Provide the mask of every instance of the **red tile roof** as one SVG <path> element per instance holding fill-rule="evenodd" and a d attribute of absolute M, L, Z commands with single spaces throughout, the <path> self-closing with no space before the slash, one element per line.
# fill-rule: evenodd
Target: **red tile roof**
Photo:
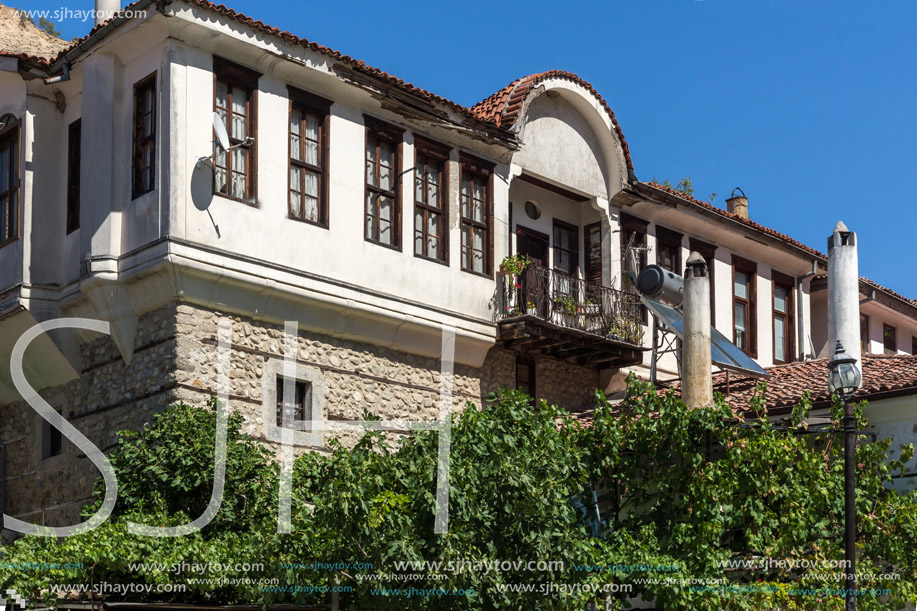
<path fill-rule="evenodd" d="M 769 414 L 787 413 L 797 404 L 805 391 L 810 391 L 810 397 L 815 407 L 825 407 L 831 404 L 827 386 L 827 358 L 776 366 L 766 369 L 770 376 L 766 381 L 766 404 Z M 862 358 L 863 370 L 863 384 L 856 398 L 873 401 L 897 396 L 917 394 L 917 356 L 905 355 L 890 356 L 865 353 Z M 751 399 L 762 379 L 722 372 L 713 375 L 714 391 L 722 393 L 728 404 L 740 411 L 748 410 Z M 673 385 L 674 390 L 679 393 L 679 385 Z"/>
<path fill-rule="evenodd" d="M 864 277 L 859 277 L 860 281 L 875 289 L 886 293 L 891 296 L 904 302 L 913 307 L 917 308 L 917 300 L 910 299 L 899 294 L 875 282 Z"/>
<path fill-rule="evenodd" d="M 826 255 L 780 232 L 730 212 L 684 194 L 672 188 L 652 182 L 644 182 L 640 184 L 660 190 L 679 198 L 690 204 L 715 213 L 725 218 L 737 221 L 755 230 L 775 238 L 805 251 L 824 261 L 828 260 Z"/>
<path fill-rule="evenodd" d="M 333 49 L 294 35 L 288 31 L 282 31 L 278 28 L 270 26 L 227 7 L 222 4 L 218 5 L 207 0 L 183 0 L 189 4 L 215 13 L 261 32 L 278 38 L 291 44 L 301 46 L 348 64 L 352 69 L 380 79 L 394 86 L 438 104 L 443 105 L 472 119 L 494 124 L 494 121 L 472 112 L 466 107 L 430 92 Z M 60 52 L 56 58 L 50 61 L 35 57 L 48 66 L 59 60 L 108 24 L 139 4 L 141 0 L 128 5 L 110 20 L 93 27 L 87 35 L 75 41 L 68 47 Z M 163 0 L 163 6 L 175 0 Z"/>
<path fill-rule="evenodd" d="M 516 121 L 530 92 L 540 83 L 549 79 L 564 79 L 582 86 L 588 91 L 599 101 L 610 118 L 623 149 L 627 166 L 630 171 L 634 170 L 627 142 L 611 108 L 593 86 L 579 76 L 569 72 L 558 70 L 552 70 L 545 72 L 526 76 L 516 80 L 487 98 L 476 104 L 470 109 L 478 118 L 496 123 L 499 127 L 511 128 Z"/>

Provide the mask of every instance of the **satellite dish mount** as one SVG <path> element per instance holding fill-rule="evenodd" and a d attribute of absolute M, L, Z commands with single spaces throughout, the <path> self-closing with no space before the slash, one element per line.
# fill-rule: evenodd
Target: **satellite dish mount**
<path fill-rule="evenodd" d="M 252 137 L 248 137 L 242 142 L 235 145 L 231 145 L 227 131 L 222 118 L 216 110 L 212 115 L 212 123 L 216 141 L 224 151 L 228 152 L 235 148 L 251 146 L 256 140 Z M 207 160 L 211 161 L 210 165 L 213 166 L 213 154 L 206 156 L 198 157 L 195 167 L 198 168 Z"/>

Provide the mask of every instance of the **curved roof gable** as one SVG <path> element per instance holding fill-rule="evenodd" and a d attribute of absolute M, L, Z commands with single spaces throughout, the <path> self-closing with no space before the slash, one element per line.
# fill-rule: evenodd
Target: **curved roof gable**
<path fill-rule="evenodd" d="M 483 120 L 495 123 L 497 126 L 507 129 L 511 128 L 518 119 L 526 99 L 533 89 L 542 82 L 549 79 L 562 79 L 570 81 L 583 87 L 600 102 L 609 117 L 621 144 L 628 170 L 633 173 L 634 169 L 627 142 L 613 112 L 607 103 L 592 85 L 577 75 L 569 72 L 558 70 L 552 70 L 542 73 L 529 75 L 516 80 L 487 98 L 476 104 L 470 109 L 471 113 Z"/>

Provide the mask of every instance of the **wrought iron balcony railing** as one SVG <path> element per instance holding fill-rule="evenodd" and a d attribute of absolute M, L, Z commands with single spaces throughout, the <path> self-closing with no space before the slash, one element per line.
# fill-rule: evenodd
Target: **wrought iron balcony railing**
<path fill-rule="evenodd" d="M 635 294 L 588 282 L 559 271 L 548 268 L 535 263 L 529 263 L 519 276 L 503 275 L 503 320 L 525 315 L 529 315 L 560 326 L 590 333 L 609 339 L 639 345 L 643 336 L 639 298 Z"/>

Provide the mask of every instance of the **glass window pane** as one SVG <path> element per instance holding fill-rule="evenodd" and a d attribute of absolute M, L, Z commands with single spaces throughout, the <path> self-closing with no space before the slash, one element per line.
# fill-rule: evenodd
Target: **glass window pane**
<path fill-rule="evenodd" d="M 736 271 L 734 275 L 735 284 L 734 293 L 736 297 L 747 299 L 748 297 L 748 276 L 744 273 Z"/>
<path fill-rule="evenodd" d="M 242 116 L 246 115 L 246 110 L 247 92 L 243 89 L 234 85 L 231 89 L 232 99 L 232 110 L 233 114 L 237 114 Z"/>
<path fill-rule="evenodd" d="M 302 198 L 301 194 L 297 191 L 290 191 L 290 212 L 292 216 L 298 217 L 302 217 Z"/>
<path fill-rule="evenodd" d="M 7 146 L 0 150 L 0 193 L 5 193 L 9 188 L 9 178 L 11 170 L 11 147 Z"/>
<path fill-rule="evenodd" d="M 436 237 L 429 237 L 427 240 L 427 251 L 426 256 L 433 258 L 439 258 L 439 239 Z"/>
<path fill-rule="evenodd" d="M 228 89 L 226 84 L 218 81 L 216 87 L 216 105 L 218 108 L 227 109 Z M 225 112 L 222 116 L 223 116 L 225 120 Z"/>
<path fill-rule="evenodd" d="M 319 194 L 318 192 L 319 178 L 316 173 L 305 171 L 304 193 L 314 198 L 318 198 Z"/>
<path fill-rule="evenodd" d="M 239 140 L 244 140 L 247 135 L 246 117 L 233 113 L 232 118 L 232 129 L 231 134 L 232 138 Z"/>
<path fill-rule="evenodd" d="M 319 166 L 319 147 L 318 143 L 308 140 L 307 139 L 305 149 L 305 162 L 315 166 Z"/>
<path fill-rule="evenodd" d="M 391 222 L 387 220 L 380 220 L 379 225 L 379 241 L 386 244 L 392 244 Z"/>
<path fill-rule="evenodd" d="M 744 304 L 735 304 L 734 311 L 734 323 L 736 344 L 739 348 L 746 349 L 747 347 L 745 342 L 746 328 L 746 312 Z"/>
<path fill-rule="evenodd" d="M 297 191 L 301 191 L 301 169 L 296 166 L 291 166 L 290 171 L 290 189 Z"/>
<path fill-rule="evenodd" d="M 220 193 L 227 194 L 227 187 L 226 168 L 218 166 L 215 169 L 215 175 L 216 191 Z"/>
<path fill-rule="evenodd" d="M 391 166 L 383 164 L 380 167 L 379 187 L 385 190 L 393 190 L 393 175 Z"/>
<path fill-rule="evenodd" d="M 429 214 L 427 221 L 427 231 L 429 235 L 438 237 L 440 236 L 439 225 L 439 221 L 440 215 L 436 214 Z"/>
<path fill-rule="evenodd" d="M 424 237 L 419 233 L 415 233 L 415 240 L 414 250 L 415 254 L 422 255 L 423 253 Z"/>
<path fill-rule="evenodd" d="M 780 312 L 787 313 L 787 289 L 776 286 L 774 294 L 774 309 Z"/>
<path fill-rule="evenodd" d="M 317 116 L 312 114 L 306 114 L 306 137 L 311 140 L 316 141 L 318 140 L 319 130 L 319 121 Z"/>
<path fill-rule="evenodd" d="M 774 319 L 775 360 L 786 361 L 785 342 L 786 338 L 785 321 L 781 316 Z"/>
<path fill-rule="evenodd" d="M 247 198 L 246 188 L 247 184 L 245 175 L 237 172 L 232 172 L 232 196 L 236 198 L 243 199 Z"/>
<path fill-rule="evenodd" d="M 318 198 L 306 196 L 304 199 L 304 218 L 308 220 L 317 222 L 319 221 L 318 202 Z"/>
<path fill-rule="evenodd" d="M 387 221 L 392 221 L 393 201 L 391 198 L 384 197 L 380 197 L 380 219 Z"/>

